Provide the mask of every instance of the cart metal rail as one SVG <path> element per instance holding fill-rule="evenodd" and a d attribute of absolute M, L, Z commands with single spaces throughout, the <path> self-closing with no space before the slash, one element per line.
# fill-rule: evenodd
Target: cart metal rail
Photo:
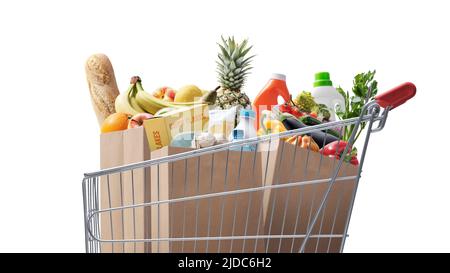
<path fill-rule="evenodd" d="M 334 252 L 343 252 L 352 211 L 366 153 L 371 134 L 383 129 L 390 111 L 415 95 L 416 89 L 412 83 L 406 83 L 375 97 L 374 101 L 367 101 L 360 117 L 318 125 L 195 150 L 181 152 L 154 159 L 84 174 L 82 183 L 84 212 L 86 253 L 106 252 Z M 358 129 L 362 126 L 366 128 L 363 146 L 359 148 L 359 164 L 356 168 L 344 162 L 344 158 L 332 159 L 284 141 L 288 137 L 308 134 L 312 132 L 352 125 L 353 130 L 343 155 L 351 149 Z M 250 145 L 255 147 L 254 151 L 242 151 Z"/>

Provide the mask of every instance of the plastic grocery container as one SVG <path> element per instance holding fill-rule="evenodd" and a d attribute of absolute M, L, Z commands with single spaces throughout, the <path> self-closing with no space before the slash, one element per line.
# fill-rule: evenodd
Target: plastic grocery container
<path fill-rule="evenodd" d="M 255 115 L 256 117 L 255 111 L 246 109 L 241 109 L 240 112 L 239 122 L 230 135 L 230 141 L 235 141 L 245 139 L 252 138 L 257 136 L 257 132 L 254 125 L 255 123 Z M 246 145 L 242 147 L 242 151 L 253 151 L 256 149 L 255 145 Z M 236 147 L 235 150 L 241 150 L 241 147 Z"/>
<path fill-rule="evenodd" d="M 256 113 L 256 121 L 259 121 L 262 110 L 271 110 L 273 106 L 278 105 L 278 97 L 280 96 L 286 101 L 290 101 L 290 95 L 286 83 L 286 76 L 283 74 L 272 74 L 270 79 L 268 82 L 255 98 L 253 102 L 253 108 Z M 255 125 L 258 130 L 259 127 L 259 122 L 256 122 Z"/>
<path fill-rule="evenodd" d="M 345 100 L 341 94 L 333 87 L 332 82 L 330 78 L 330 74 L 327 72 L 319 72 L 315 74 L 315 79 L 312 90 L 311 94 L 314 98 L 314 101 L 319 104 L 323 104 L 327 107 L 330 112 L 331 116 L 330 117 L 330 121 L 336 120 L 336 113 L 337 107 L 341 107 L 343 110 L 345 105 Z"/>

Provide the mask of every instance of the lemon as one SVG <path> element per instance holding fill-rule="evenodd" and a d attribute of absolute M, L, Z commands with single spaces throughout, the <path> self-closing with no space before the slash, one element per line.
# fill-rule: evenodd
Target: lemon
<path fill-rule="evenodd" d="M 197 99 L 201 98 L 203 94 L 202 92 L 197 86 L 193 85 L 188 85 L 181 87 L 176 93 L 174 101 L 177 102 L 192 102 Z"/>

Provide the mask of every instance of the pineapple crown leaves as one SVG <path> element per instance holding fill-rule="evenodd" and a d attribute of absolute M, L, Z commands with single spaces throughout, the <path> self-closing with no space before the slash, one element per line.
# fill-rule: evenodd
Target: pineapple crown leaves
<path fill-rule="evenodd" d="M 226 39 L 221 35 L 221 43 L 218 43 L 220 50 L 218 54 L 217 67 L 218 79 L 221 85 L 225 88 L 234 91 L 239 91 L 242 87 L 249 72 L 252 69 L 251 64 L 251 60 L 256 55 L 246 56 L 252 48 L 252 46 L 248 46 L 248 40 L 246 39 L 239 43 L 237 43 L 233 36 Z"/>

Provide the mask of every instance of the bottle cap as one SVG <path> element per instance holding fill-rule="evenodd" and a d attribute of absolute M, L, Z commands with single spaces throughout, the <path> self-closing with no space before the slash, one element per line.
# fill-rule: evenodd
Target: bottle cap
<path fill-rule="evenodd" d="M 279 80 L 286 81 L 286 76 L 283 74 L 274 73 L 271 75 L 271 79 L 275 79 Z"/>
<path fill-rule="evenodd" d="M 313 85 L 314 87 L 325 86 L 332 86 L 332 82 L 330 79 L 330 74 L 327 72 L 319 72 L 315 74 L 315 80 Z"/>
<path fill-rule="evenodd" d="M 254 111 L 250 109 L 241 109 L 240 112 L 240 117 L 244 117 L 255 118 L 256 116 L 256 115 L 255 111 Z"/>

